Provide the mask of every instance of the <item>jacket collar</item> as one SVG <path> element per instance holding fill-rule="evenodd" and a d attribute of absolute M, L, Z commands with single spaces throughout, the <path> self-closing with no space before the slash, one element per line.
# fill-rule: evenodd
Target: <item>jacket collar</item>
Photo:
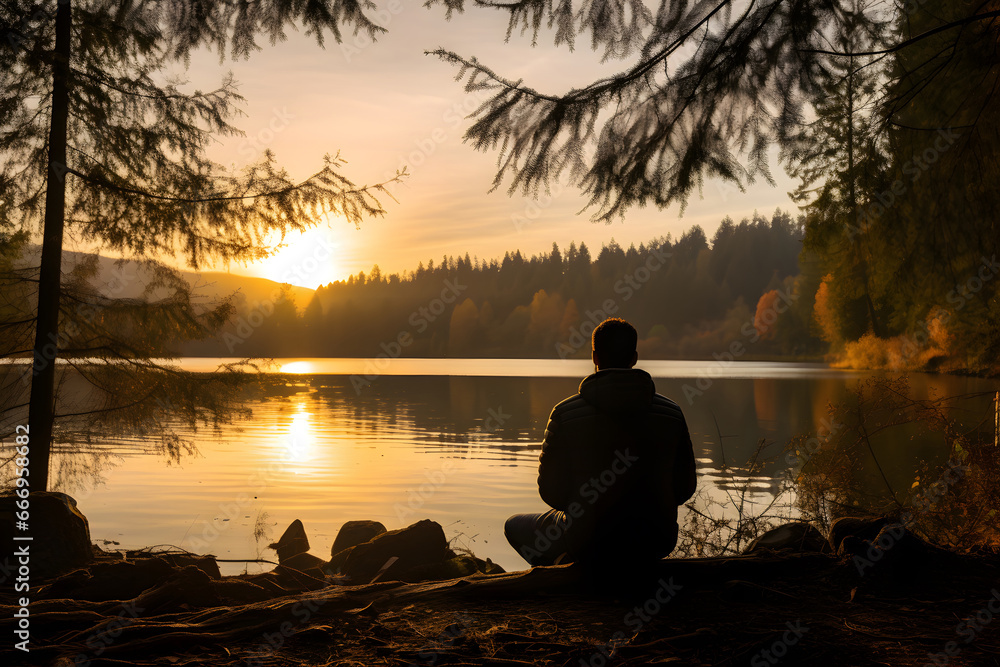
<path fill-rule="evenodd" d="M 650 375 L 646 371 L 639 369 L 612 368 L 601 370 L 589 376 L 582 381 L 579 391 L 585 401 L 603 412 L 633 412 L 646 410 L 650 404 L 655 393 L 655 385 Z"/>

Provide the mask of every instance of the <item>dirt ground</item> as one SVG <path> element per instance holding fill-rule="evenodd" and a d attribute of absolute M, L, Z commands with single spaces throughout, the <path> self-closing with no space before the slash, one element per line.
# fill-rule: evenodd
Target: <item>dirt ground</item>
<path fill-rule="evenodd" d="M 1000 665 L 1000 578 L 1000 558 L 994 555 L 934 557 L 877 563 L 861 572 L 853 558 L 816 554 L 767 554 L 724 559 L 664 560 L 656 571 L 629 581 L 604 572 L 597 577 L 570 566 L 425 583 L 382 582 L 360 586 L 312 585 L 262 600 L 237 602 L 244 580 L 229 577 L 197 585 L 214 587 L 222 604 L 194 603 L 187 597 L 203 595 L 175 585 L 128 600 L 81 601 L 68 598 L 41 600 L 32 606 L 32 652 L 14 651 L 10 638 L 0 650 L 0 664 L 68 665 L 393 665 L 536 665 L 579 666 L 675 664 L 680 665 Z M 11 638 L 12 598 L 4 592 L 1 626 Z"/>

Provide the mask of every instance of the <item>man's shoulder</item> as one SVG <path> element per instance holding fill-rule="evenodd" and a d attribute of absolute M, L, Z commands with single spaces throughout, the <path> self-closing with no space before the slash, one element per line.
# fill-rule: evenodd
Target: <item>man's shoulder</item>
<path fill-rule="evenodd" d="M 597 413 L 596 408 L 584 399 L 582 395 L 577 393 L 556 404 L 552 411 L 552 417 L 557 417 L 563 421 L 592 416 Z M 674 420 L 684 422 L 684 417 L 681 409 L 676 402 L 658 393 L 653 395 L 653 398 L 649 406 L 649 413 Z"/>
<path fill-rule="evenodd" d="M 583 398 L 581 394 L 577 393 L 567 398 L 555 405 L 552 411 L 552 416 L 564 419 L 570 419 L 591 414 L 596 410 Z"/>
<path fill-rule="evenodd" d="M 684 418 L 683 413 L 679 405 L 674 401 L 656 392 L 653 398 L 650 410 L 655 414 L 675 419 L 683 422 Z"/>

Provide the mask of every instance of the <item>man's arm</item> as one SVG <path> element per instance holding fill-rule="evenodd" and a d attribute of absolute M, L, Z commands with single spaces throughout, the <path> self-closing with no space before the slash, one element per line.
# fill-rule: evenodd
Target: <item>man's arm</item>
<path fill-rule="evenodd" d="M 680 431 L 681 435 L 676 450 L 674 466 L 674 482 L 675 501 L 677 505 L 681 505 L 694 495 L 697 483 L 696 469 L 693 448 L 686 422 L 682 422 Z"/>
<path fill-rule="evenodd" d="M 539 494 L 544 502 L 555 509 L 560 510 L 566 510 L 571 500 L 570 477 L 570 448 L 563 438 L 560 420 L 554 409 L 550 415 L 543 439 L 542 450 L 539 459 L 539 469 L 538 482 Z"/>

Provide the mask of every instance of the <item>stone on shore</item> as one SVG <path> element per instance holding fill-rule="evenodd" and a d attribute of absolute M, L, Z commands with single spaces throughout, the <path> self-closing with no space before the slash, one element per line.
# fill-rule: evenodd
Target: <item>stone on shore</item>
<path fill-rule="evenodd" d="M 328 562 L 323 559 L 308 553 L 301 553 L 281 561 L 279 567 L 293 569 L 317 578 L 321 578 L 325 575 L 324 568 Z"/>
<path fill-rule="evenodd" d="M 296 518 L 288 527 L 277 542 L 270 544 L 268 548 L 274 549 L 277 552 L 279 563 L 284 563 L 284 561 L 300 554 L 308 552 L 310 545 L 303 525 L 301 521 Z"/>
<path fill-rule="evenodd" d="M 840 517 L 832 522 L 829 531 L 828 543 L 834 553 L 839 552 L 843 540 L 849 536 L 869 542 L 875 540 L 882 528 L 888 524 L 889 520 L 884 517 Z"/>
<path fill-rule="evenodd" d="M 331 549 L 331 558 L 344 550 L 369 541 L 375 537 L 388 531 L 381 522 L 369 520 L 353 520 L 345 522 L 339 531 Z"/>
<path fill-rule="evenodd" d="M 60 577 L 41 589 L 37 597 L 41 599 L 54 599 L 67 598 L 97 602 L 112 600 L 129 600 L 138 596 L 145 590 L 159 586 L 178 570 L 163 558 L 151 557 L 132 561 L 100 562 Z"/>
<path fill-rule="evenodd" d="M 215 556 L 211 555 L 201 555 L 189 553 L 176 553 L 169 552 L 156 555 L 161 558 L 174 567 L 181 568 L 191 565 L 203 572 L 213 580 L 219 580 L 222 576 L 217 562 Z M 134 558 L 134 552 L 130 552 L 130 558 Z"/>
<path fill-rule="evenodd" d="M 343 562 L 342 571 L 358 583 L 370 583 L 381 571 L 380 580 L 396 579 L 408 581 L 423 567 L 440 565 L 456 556 L 448 546 L 443 529 L 437 522 L 424 519 L 405 528 L 383 533 L 366 542 L 352 547 Z"/>
<path fill-rule="evenodd" d="M 758 553 L 764 550 L 790 550 L 806 552 L 810 551 L 823 552 L 829 550 L 826 537 L 811 524 L 804 522 L 790 522 L 765 532 L 752 541 L 743 554 L 749 554 Z"/>
<path fill-rule="evenodd" d="M 48 578 L 86 566 L 93 558 L 88 521 L 78 508 L 76 500 L 67 494 L 56 492 L 32 492 L 26 502 L 11 491 L 0 497 L 0 540 L 7 545 L 17 545 L 22 543 L 13 541 L 15 536 L 28 536 L 33 539 L 22 544 L 30 544 L 31 564 L 32 577 Z M 18 529 L 17 513 L 25 510 L 17 504 L 27 505 L 27 530 Z M 11 557 L 12 550 L 8 550 L 7 556 Z"/>

